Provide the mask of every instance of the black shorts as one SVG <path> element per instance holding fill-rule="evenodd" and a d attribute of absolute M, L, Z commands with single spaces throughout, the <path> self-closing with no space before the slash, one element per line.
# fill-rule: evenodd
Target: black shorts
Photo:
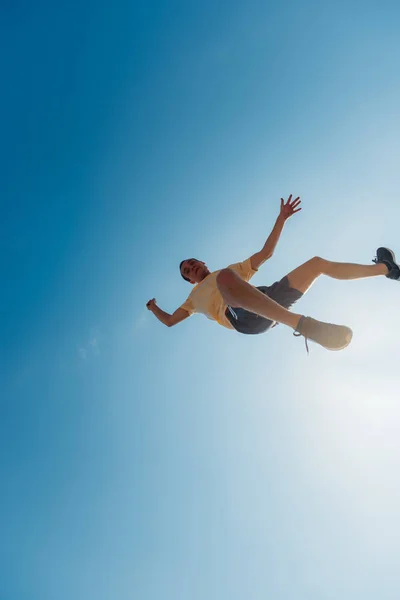
<path fill-rule="evenodd" d="M 225 314 L 227 318 L 236 331 L 246 334 L 257 334 L 266 332 L 277 323 L 240 307 L 234 307 L 228 306 Z M 303 296 L 302 292 L 290 287 L 288 277 L 286 276 L 279 281 L 269 286 L 260 286 L 256 288 L 285 308 L 288 309 Z"/>

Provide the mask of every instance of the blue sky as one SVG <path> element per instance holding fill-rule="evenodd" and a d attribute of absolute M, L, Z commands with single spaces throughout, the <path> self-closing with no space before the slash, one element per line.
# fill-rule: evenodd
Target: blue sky
<path fill-rule="evenodd" d="M 191 290 L 178 274 L 179 261 L 192 255 L 204 260 L 212 270 L 243 259 L 261 248 L 276 219 L 280 196 L 301 195 L 304 209 L 289 221 L 274 256 L 253 279 L 254 285 L 270 284 L 315 254 L 334 260 L 370 263 L 379 244 L 398 251 L 400 122 L 399 118 L 400 10 L 395 2 L 227 2 L 49 3 L 3 5 L 0 28 L 2 49 L 1 142 L 2 253 L 0 474 L 1 484 L 0 596 L 9 600 L 32 599 L 239 600 L 243 599 L 394 600 L 398 595 L 400 425 L 397 322 L 400 287 L 384 278 L 345 283 L 321 278 L 297 307 L 306 315 L 352 326 L 354 341 L 343 353 L 330 353 L 313 344 L 308 357 L 303 342 L 282 326 L 263 336 L 246 338 L 196 316 L 168 330 L 144 306 L 154 296 L 163 310 L 174 312 Z"/>

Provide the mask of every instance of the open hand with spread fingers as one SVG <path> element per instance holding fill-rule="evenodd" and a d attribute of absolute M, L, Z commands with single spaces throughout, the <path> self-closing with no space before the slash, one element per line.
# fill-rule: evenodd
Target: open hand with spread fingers
<path fill-rule="evenodd" d="M 281 199 L 280 216 L 286 220 L 296 213 L 300 211 L 301 207 L 299 208 L 301 201 L 299 196 L 292 201 L 292 193 L 286 203 L 282 197 Z"/>

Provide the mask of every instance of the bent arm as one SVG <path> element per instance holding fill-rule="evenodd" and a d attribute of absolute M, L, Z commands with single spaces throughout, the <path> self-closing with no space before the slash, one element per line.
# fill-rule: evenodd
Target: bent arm
<path fill-rule="evenodd" d="M 153 314 L 157 317 L 159 321 L 166 325 L 166 326 L 171 327 L 175 325 L 184 320 L 190 316 L 189 312 L 179 307 L 172 315 L 166 312 L 161 309 L 155 304 L 152 308 Z"/>

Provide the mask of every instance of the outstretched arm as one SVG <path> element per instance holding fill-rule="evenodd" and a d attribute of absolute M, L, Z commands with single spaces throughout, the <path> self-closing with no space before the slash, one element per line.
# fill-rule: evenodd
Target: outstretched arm
<path fill-rule="evenodd" d="M 297 212 L 299 212 L 302 208 L 298 208 L 301 202 L 299 197 L 292 201 L 292 195 L 290 195 L 286 203 L 284 201 L 281 197 L 281 206 L 279 215 L 271 232 L 262 249 L 250 257 L 252 269 L 256 270 L 267 260 L 272 256 L 281 234 L 285 223 L 287 219 Z"/>
<path fill-rule="evenodd" d="M 147 308 L 157 317 L 159 321 L 169 327 L 175 325 L 190 316 L 189 312 L 179 307 L 172 315 L 164 311 L 158 307 L 154 298 L 146 303 Z"/>

